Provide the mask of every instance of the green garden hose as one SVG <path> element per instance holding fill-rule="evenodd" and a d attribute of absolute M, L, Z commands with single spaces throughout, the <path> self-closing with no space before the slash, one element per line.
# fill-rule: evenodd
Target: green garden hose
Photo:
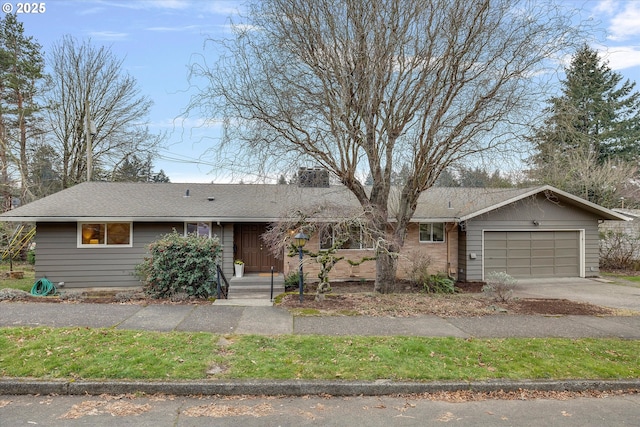
<path fill-rule="evenodd" d="M 54 284 L 46 278 L 42 278 L 35 283 L 30 291 L 31 295 L 38 296 L 45 296 L 50 294 L 54 295 L 58 292 Z"/>

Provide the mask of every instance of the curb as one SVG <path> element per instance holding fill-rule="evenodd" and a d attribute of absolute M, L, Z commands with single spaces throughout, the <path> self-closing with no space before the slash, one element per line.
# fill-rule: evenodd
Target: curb
<path fill-rule="evenodd" d="M 495 380 L 483 382 L 430 382 L 426 383 L 408 382 L 395 382 L 387 380 L 369 381 L 275 381 L 266 380 L 228 381 L 141 382 L 135 381 L 44 381 L 28 379 L 0 379 L 0 395 L 76 395 L 129 394 L 137 393 L 152 394 L 189 395 L 274 395 L 297 396 L 326 394 L 336 396 L 381 396 L 386 395 L 465 391 L 484 392 L 511 392 L 521 390 L 548 391 L 568 391 L 577 392 L 591 390 L 603 391 L 624 390 L 640 390 L 640 378 L 625 380 L 570 380 L 560 381 L 534 380 L 512 381 Z"/>

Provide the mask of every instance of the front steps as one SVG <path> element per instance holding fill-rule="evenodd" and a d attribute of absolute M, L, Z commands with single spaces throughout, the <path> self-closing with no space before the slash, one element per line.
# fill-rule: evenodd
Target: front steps
<path fill-rule="evenodd" d="M 232 277 L 229 282 L 228 300 L 238 300 L 242 299 L 247 300 L 271 300 L 271 275 L 248 274 L 241 277 Z M 273 295 L 274 299 L 278 295 L 284 292 L 284 279 L 282 275 L 274 275 L 273 280 Z"/>

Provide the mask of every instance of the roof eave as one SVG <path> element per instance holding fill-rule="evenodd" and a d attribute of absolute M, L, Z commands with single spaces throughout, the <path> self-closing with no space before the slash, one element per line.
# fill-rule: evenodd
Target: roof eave
<path fill-rule="evenodd" d="M 17 216 L 13 217 L 6 217 L 2 218 L 3 221 L 12 222 L 47 222 L 51 223 L 72 222 L 215 222 L 235 223 L 242 222 L 274 222 L 278 220 L 277 218 L 265 218 L 249 217 L 245 218 L 237 217 L 162 217 L 112 217 L 76 216 L 44 217 Z"/>
<path fill-rule="evenodd" d="M 532 189 L 515 197 L 506 200 L 496 204 L 468 214 L 460 217 L 459 221 L 465 221 L 527 198 L 546 191 L 550 191 L 562 197 L 570 200 L 578 205 L 602 216 L 602 219 L 629 221 L 630 218 L 618 213 L 561 190 L 549 185 L 545 185 L 540 187 Z"/>

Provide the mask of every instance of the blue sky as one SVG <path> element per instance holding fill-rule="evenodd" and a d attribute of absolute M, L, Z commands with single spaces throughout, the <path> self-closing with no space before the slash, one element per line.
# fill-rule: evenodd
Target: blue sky
<path fill-rule="evenodd" d="M 187 120 L 179 119 L 192 93 L 188 81 L 188 64 L 203 51 L 203 45 L 207 37 L 217 38 L 229 36 L 229 18 L 244 10 L 242 1 L 195 0 L 45 0 L 45 13 L 19 14 L 18 18 L 24 25 L 26 34 L 34 37 L 43 47 L 45 53 L 67 33 L 81 40 L 90 38 L 95 45 L 108 45 L 116 56 L 124 59 L 123 68 L 137 79 L 141 92 L 153 100 L 154 104 L 149 120 L 151 130 L 168 132 L 167 147 L 160 152 L 161 157 L 155 161 L 155 170 L 163 169 L 173 182 L 222 182 L 227 175 L 224 169 L 216 171 L 205 151 L 213 146 L 216 137 L 220 135 L 220 125 L 191 117 Z M 597 21 L 598 42 L 591 45 L 601 51 L 601 56 L 609 61 L 609 66 L 627 78 L 640 84 L 640 1 L 591 0 L 576 2 L 583 18 L 591 17 Z M 19 2 L 11 0 L 3 2 L 3 11 L 8 3 L 15 9 Z"/>

